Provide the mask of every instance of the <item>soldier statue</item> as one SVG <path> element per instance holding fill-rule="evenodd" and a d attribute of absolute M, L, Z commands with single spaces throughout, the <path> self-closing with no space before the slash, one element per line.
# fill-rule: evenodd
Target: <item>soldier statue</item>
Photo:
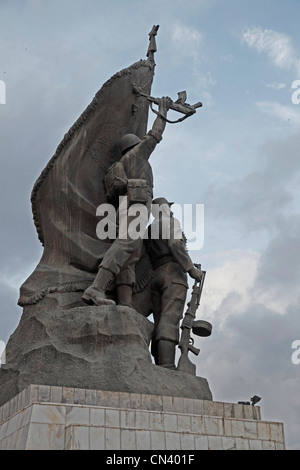
<path fill-rule="evenodd" d="M 127 217 L 126 233 L 119 234 L 105 254 L 93 283 L 85 291 L 82 298 L 86 303 L 98 305 L 109 304 L 115 304 L 115 302 L 107 296 L 106 291 L 114 280 L 117 285 L 118 304 L 132 306 L 132 290 L 135 280 L 135 265 L 140 258 L 143 245 L 143 235 L 147 225 L 151 209 L 151 203 L 153 195 L 153 175 L 149 160 L 150 156 L 158 143 L 162 140 L 162 135 L 166 125 L 166 116 L 169 108 L 170 98 L 164 97 L 159 99 L 159 111 L 151 129 L 141 140 L 135 134 L 126 134 L 121 139 L 120 144 L 123 157 L 109 168 L 105 178 L 105 183 L 108 200 L 117 204 L 118 198 L 124 196 L 117 211 L 120 220 L 132 204 L 141 204 L 147 208 L 141 229 L 141 236 L 137 239 L 131 237 L 128 228 L 132 219 Z"/>
<path fill-rule="evenodd" d="M 179 324 L 182 318 L 188 288 L 187 275 L 196 280 L 201 281 L 204 273 L 195 267 L 187 251 L 185 237 L 180 226 L 180 222 L 173 216 L 171 209 L 172 202 L 168 202 L 165 198 L 160 197 L 152 200 L 152 212 L 155 219 L 147 230 L 145 238 L 146 250 L 150 258 L 154 273 L 151 283 L 151 291 L 153 312 L 155 327 L 151 351 L 157 365 L 170 369 L 175 369 L 175 350 L 179 340 Z"/>

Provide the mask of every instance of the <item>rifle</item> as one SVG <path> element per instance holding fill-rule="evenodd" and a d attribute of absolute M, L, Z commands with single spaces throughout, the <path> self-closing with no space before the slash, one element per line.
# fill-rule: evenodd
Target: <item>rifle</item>
<path fill-rule="evenodd" d="M 137 85 L 133 84 L 133 92 L 148 99 L 150 103 L 151 110 L 156 114 L 169 123 L 175 123 L 180 122 L 184 120 L 188 117 L 196 113 L 196 109 L 204 105 L 200 102 L 193 105 L 186 103 L 187 96 L 186 91 L 180 92 L 178 94 L 178 98 L 174 103 L 171 99 L 169 108 L 185 115 L 181 118 L 175 121 L 171 121 L 164 117 L 157 111 L 152 108 L 152 103 L 159 105 L 160 98 L 155 98 L 148 95 L 142 92 L 140 88 Z"/>
<path fill-rule="evenodd" d="M 192 291 L 191 300 L 187 305 L 188 307 L 181 325 L 182 331 L 179 346 L 181 353 L 177 368 L 178 371 L 187 373 L 191 375 L 196 375 L 196 366 L 190 360 L 187 353 L 190 351 L 197 356 L 200 352 L 200 350 L 194 346 L 194 340 L 191 336 L 191 331 L 198 336 L 206 337 L 211 335 L 212 325 L 208 322 L 201 320 L 195 320 L 196 316 L 196 312 L 199 306 L 205 278 L 206 272 L 203 270 L 203 276 L 200 282 L 195 280 Z M 198 269 L 201 269 L 201 265 L 195 264 Z"/>

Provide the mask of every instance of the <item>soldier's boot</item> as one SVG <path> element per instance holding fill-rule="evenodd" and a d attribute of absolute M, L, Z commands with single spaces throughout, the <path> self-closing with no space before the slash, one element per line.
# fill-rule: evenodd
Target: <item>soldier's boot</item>
<path fill-rule="evenodd" d="M 176 343 L 172 341 L 164 340 L 159 340 L 157 343 L 157 349 L 158 365 L 165 368 L 173 370 L 176 370 L 175 361 L 175 353 Z"/>
<path fill-rule="evenodd" d="M 115 302 L 111 299 L 107 298 L 106 293 L 109 284 L 112 280 L 115 275 L 108 270 L 100 267 L 95 280 L 91 286 L 87 288 L 82 296 L 82 300 L 84 300 L 87 304 L 100 306 L 101 305 L 115 305 Z"/>
<path fill-rule="evenodd" d="M 118 305 L 125 306 L 127 306 L 133 308 L 132 297 L 132 286 L 130 285 L 122 284 L 117 287 L 117 291 Z"/>

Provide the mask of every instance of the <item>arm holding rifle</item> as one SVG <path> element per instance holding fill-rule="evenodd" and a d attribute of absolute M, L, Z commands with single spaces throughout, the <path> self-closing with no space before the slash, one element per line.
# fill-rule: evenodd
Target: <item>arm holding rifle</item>
<path fill-rule="evenodd" d="M 178 99 L 174 102 L 168 97 L 168 108 L 180 113 L 184 115 L 183 117 L 173 121 L 168 120 L 164 114 L 163 114 L 159 108 L 157 112 L 152 106 L 152 102 L 160 107 L 160 102 L 161 98 L 156 98 L 148 95 L 142 92 L 141 90 L 137 85 L 133 84 L 133 93 L 137 94 L 146 98 L 150 103 L 151 110 L 160 117 L 167 122 L 172 123 L 177 123 L 182 121 L 196 113 L 196 109 L 203 106 L 202 102 L 198 102 L 193 105 L 186 103 L 186 96 L 187 96 L 185 91 L 178 93 Z"/>
<path fill-rule="evenodd" d="M 166 123 L 175 123 L 180 122 L 196 113 L 196 109 L 203 106 L 201 102 L 191 105 L 185 102 L 186 98 L 186 92 L 179 92 L 177 101 L 173 102 L 171 98 L 167 97 L 158 98 L 154 98 L 142 92 L 140 88 L 135 84 L 133 84 L 133 93 L 134 93 L 147 99 L 150 103 L 151 110 L 157 115 L 157 117 L 153 124 L 152 128 L 148 133 L 136 147 L 136 151 L 139 151 L 141 158 L 148 160 L 155 147 L 162 139 L 162 135 L 165 129 Z M 167 119 L 167 112 L 171 109 L 184 115 L 183 117 L 175 121 L 171 121 Z M 158 107 L 158 111 L 154 110 L 152 106 L 154 102 Z"/>
<path fill-rule="evenodd" d="M 170 237 L 168 241 L 168 244 L 174 258 L 179 265 L 183 271 L 188 273 L 190 277 L 200 282 L 202 279 L 204 274 L 201 270 L 201 265 L 195 265 L 190 257 L 186 247 L 185 237 L 183 233 L 179 222 L 176 218 L 172 217 L 170 220 Z"/>
<path fill-rule="evenodd" d="M 139 154 L 140 157 L 146 160 L 149 160 L 151 154 L 155 148 L 158 143 L 162 140 L 162 136 L 166 126 L 166 118 L 169 107 L 171 100 L 169 97 L 163 97 L 158 99 L 159 113 L 153 124 L 152 128 L 136 146 L 133 150 L 135 154 Z"/>

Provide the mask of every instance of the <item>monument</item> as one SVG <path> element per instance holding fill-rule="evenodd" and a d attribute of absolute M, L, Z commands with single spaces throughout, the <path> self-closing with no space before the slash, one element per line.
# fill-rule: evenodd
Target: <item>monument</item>
<path fill-rule="evenodd" d="M 151 166 L 151 155 L 161 140 L 166 124 L 177 123 L 194 115 L 202 103 L 186 104 L 186 92 L 180 92 L 176 101 L 168 97 L 154 98 L 151 93 L 155 67 L 157 25 L 150 31 L 147 59 L 137 62 L 116 74 L 104 84 L 90 104 L 65 136 L 33 187 L 31 199 L 34 222 L 43 248 L 42 258 L 34 271 L 21 287 L 19 304 L 24 309 L 19 325 L 10 338 L 6 350 L 6 363 L 0 370 L 0 448 L 109 449 L 235 448 L 285 446 L 280 422 L 267 432 L 258 407 L 213 402 L 207 379 L 197 375 L 195 366 L 189 357 L 189 353 L 199 354 L 190 333 L 203 337 L 211 335 L 212 324 L 195 318 L 206 276 L 200 265 L 194 264 L 187 251 L 185 238 L 179 223 L 173 216 L 170 202 L 163 197 L 152 200 L 155 181 Z M 105 236 L 99 237 L 98 222 L 105 221 L 111 208 L 116 216 Z M 188 274 L 194 281 L 193 291 L 184 316 L 184 307 L 188 292 Z M 157 115 L 151 130 L 147 131 L 149 106 Z M 170 109 L 181 114 L 177 120 L 171 122 L 167 115 Z M 176 365 L 175 352 L 178 347 L 182 355 Z M 233 430 L 243 420 L 243 433 Z M 147 227 L 152 209 L 155 221 Z M 163 235 L 167 226 L 168 236 Z"/>

